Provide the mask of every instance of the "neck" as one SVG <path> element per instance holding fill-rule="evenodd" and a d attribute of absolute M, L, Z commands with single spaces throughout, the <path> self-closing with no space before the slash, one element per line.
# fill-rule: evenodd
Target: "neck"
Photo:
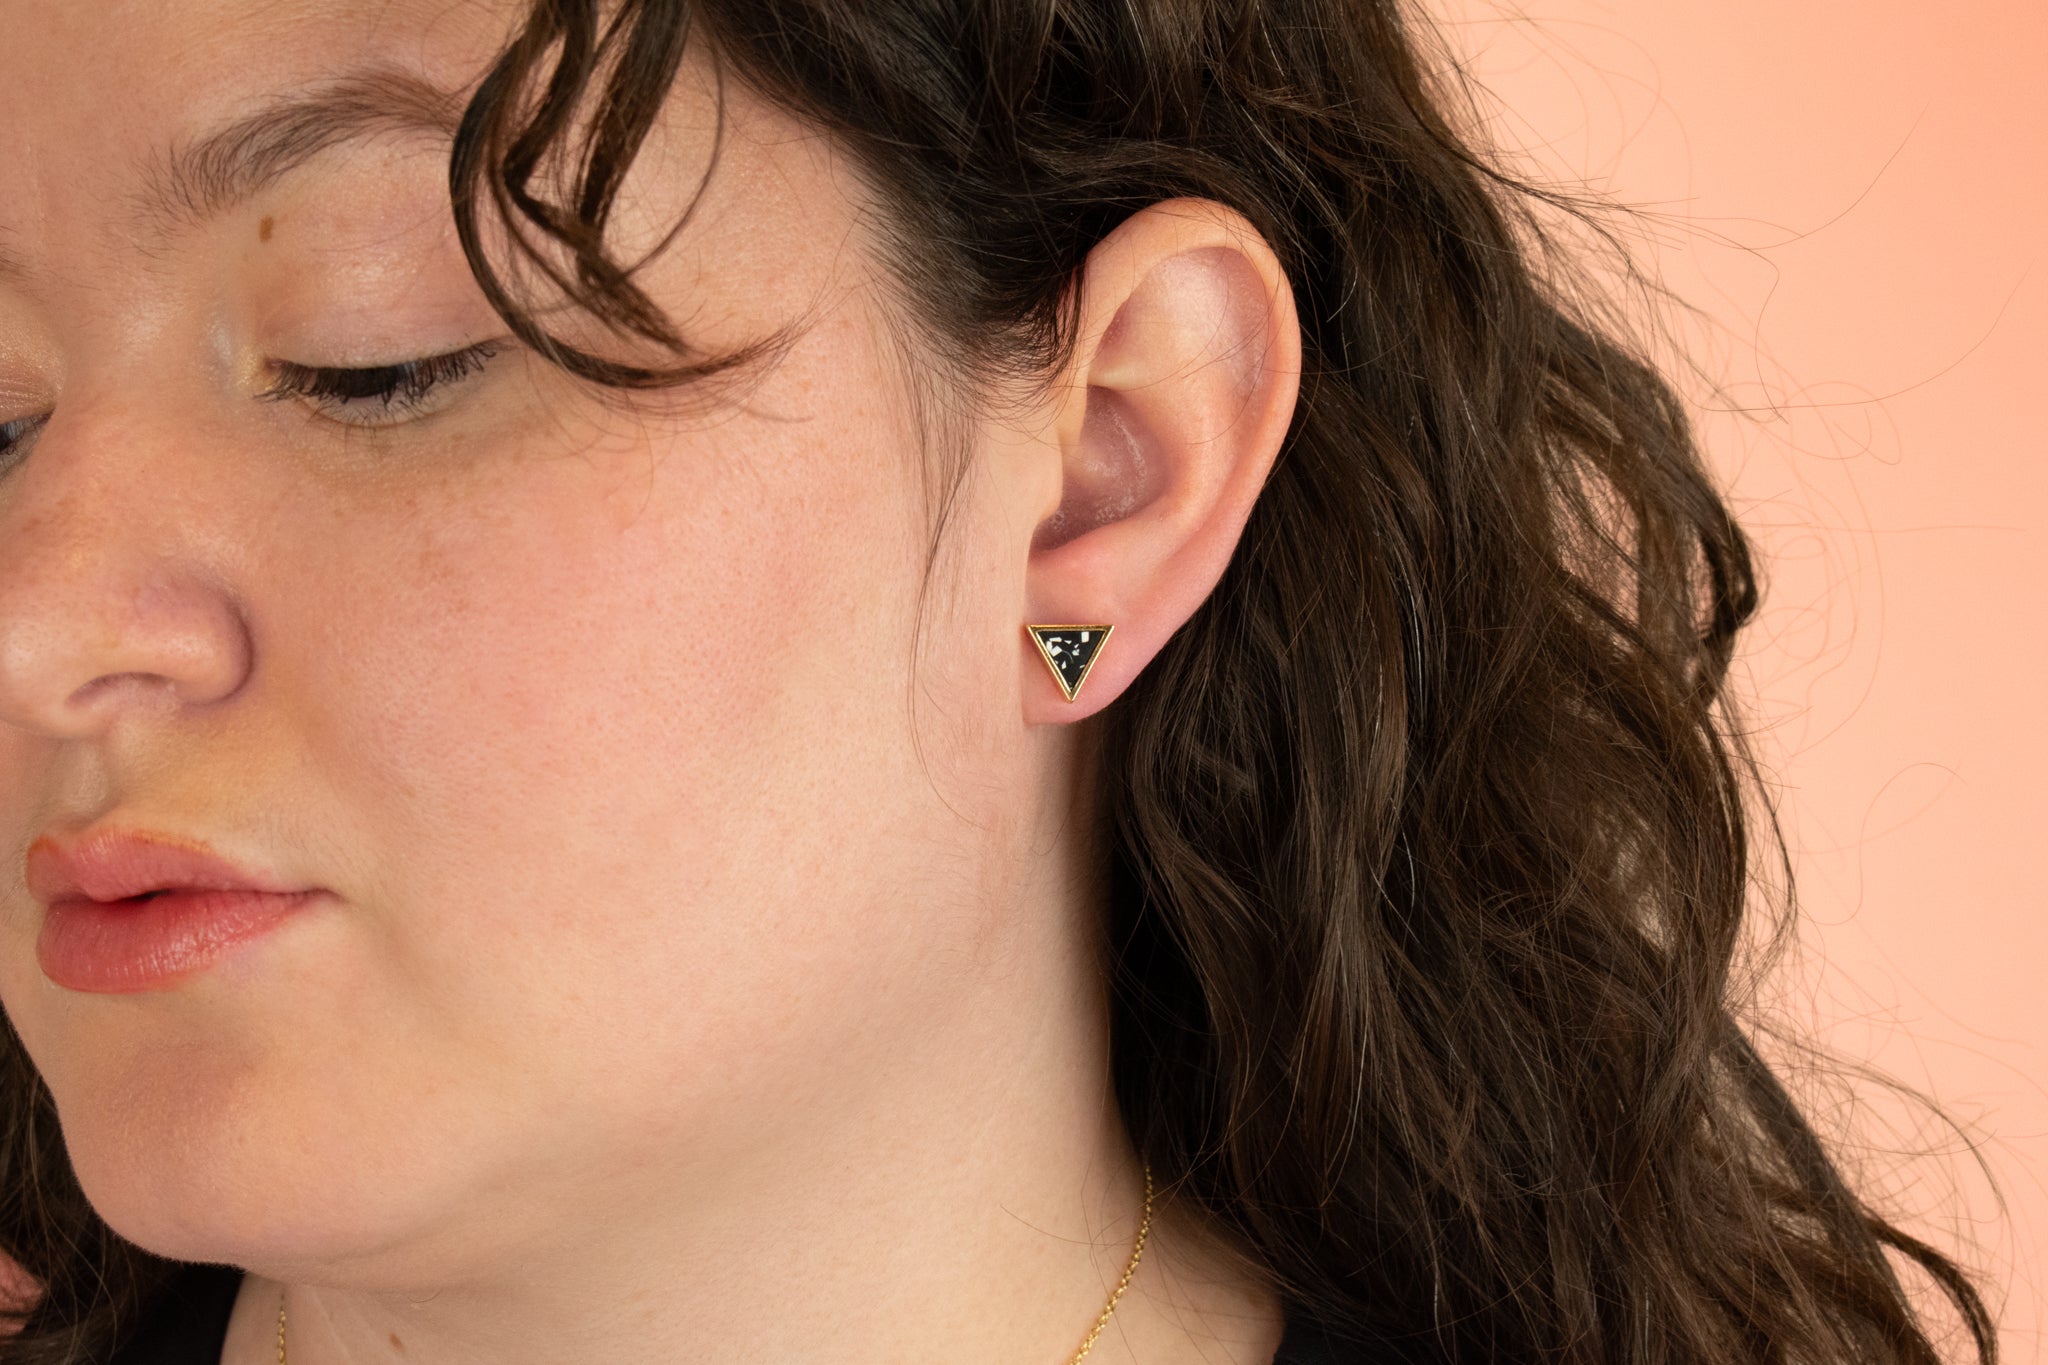
<path fill-rule="evenodd" d="M 556 1365 L 565 1358 L 816 1365 L 878 1365 L 937 1359 L 1063 1365 L 1074 1357 L 1126 1268 L 1142 1215 L 1144 1175 L 1110 1094 L 1105 1013 L 1098 976 L 1078 953 L 1065 972 L 1012 982 L 1012 991 L 932 1030 L 936 1043 L 888 1067 L 852 1066 L 844 1089 L 813 1092 L 803 1109 L 744 1150 L 593 1172 L 552 1197 L 523 1227 L 474 1228 L 338 1266 L 247 1279 L 231 1325 L 225 1365 L 274 1361 L 280 1294 L 288 1304 L 289 1365 Z M 1162 1187 L 1142 1262 L 1088 1357 L 1090 1365 L 1267 1364 L 1280 1336 L 1278 1304 L 1236 1268 Z"/>

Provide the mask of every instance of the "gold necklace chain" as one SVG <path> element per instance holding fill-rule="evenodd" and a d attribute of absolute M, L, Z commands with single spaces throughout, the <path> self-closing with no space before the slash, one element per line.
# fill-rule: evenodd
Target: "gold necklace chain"
<path fill-rule="evenodd" d="M 1122 1275 L 1101 1313 L 1078 1350 L 1067 1364 L 1076 1365 L 1087 1356 L 1112 1315 L 1132 1278 L 1144 1250 L 1152 1216 L 1153 1194 L 1153 1181 L 1148 1159 L 1144 1166 L 1145 1189 L 1143 1215 L 1130 1258 Z"/>
<path fill-rule="evenodd" d="M 1149 1231 L 1153 1205 L 1153 1179 L 1148 1160 L 1144 1166 L 1145 1193 L 1142 1219 L 1130 1258 L 1122 1275 L 1101 1313 L 1068 1365 L 1076 1365 L 1087 1356 L 1111 1317 L 1130 1282 L 1141 1259 Z M 276 1340 L 278 1365 L 288 1365 L 286 1345 L 286 1307 L 284 1295 L 281 1291 Z"/>

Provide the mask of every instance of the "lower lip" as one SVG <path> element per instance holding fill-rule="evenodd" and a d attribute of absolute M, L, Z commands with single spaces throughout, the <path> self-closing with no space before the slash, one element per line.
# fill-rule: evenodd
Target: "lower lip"
<path fill-rule="evenodd" d="M 48 909 L 37 943 L 38 960 L 44 974 L 59 987 L 94 993 L 134 993 L 167 988 L 204 970 L 232 949 L 272 929 L 321 892 L 272 893 L 241 890 L 184 890 L 111 902 L 87 900 L 59 901 Z"/>

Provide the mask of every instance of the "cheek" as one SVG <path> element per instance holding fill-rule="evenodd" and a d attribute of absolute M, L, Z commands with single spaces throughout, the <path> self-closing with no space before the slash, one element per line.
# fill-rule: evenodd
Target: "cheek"
<path fill-rule="evenodd" d="M 889 420 L 849 405 L 827 443 L 736 420 L 663 440 L 507 467 L 489 486 L 409 522 L 391 543 L 360 545 L 323 577 L 366 586 L 337 607 L 299 668 L 317 702 L 305 715 L 313 765 L 358 826 L 351 843 L 368 852 L 359 885 L 339 888 L 362 918 L 360 951 L 381 959 L 370 989 L 391 992 L 389 1046 L 460 1051 L 474 1084 L 532 1091 L 572 1086 L 584 1101 L 615 1082 L 620 1105 L 696 1058 L 792 1052 L 818 1018 L 856 1008 L 913 934 L 875 905 L 924 810 L 907 756 L 903 700 L 919 555 L 901 446 Z M 691 1108 L 687 1084 L 669 1100 Z"/>

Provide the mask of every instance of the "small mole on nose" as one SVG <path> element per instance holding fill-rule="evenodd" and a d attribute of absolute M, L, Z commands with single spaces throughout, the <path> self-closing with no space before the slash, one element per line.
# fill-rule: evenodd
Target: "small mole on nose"
<path fill-rule="evenodd" d="M 404 1349 L 402 1342 L 397 1334 L 394 1332 L 389 1335 L 389 1342 L 394 1351 L 402 1353 Z"/>
<path fill-rule="evenodd" d="M 266 216 L 260 220 L 259 229 L 259 241 L 267 242 L 271 239 L 274 229 L 274 217 Z"/>

